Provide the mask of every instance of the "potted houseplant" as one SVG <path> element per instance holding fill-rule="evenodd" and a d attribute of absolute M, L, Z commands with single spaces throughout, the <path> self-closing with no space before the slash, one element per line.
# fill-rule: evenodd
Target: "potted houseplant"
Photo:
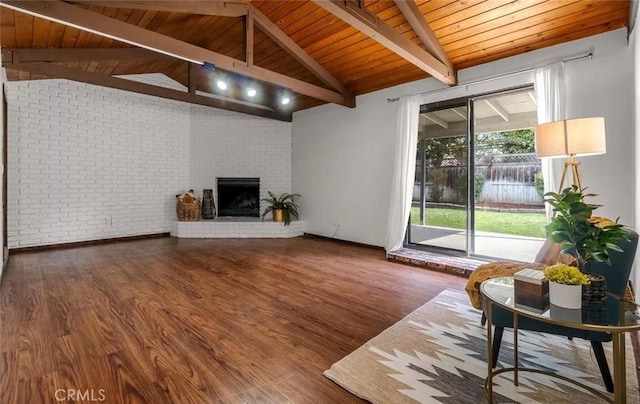
<path fill-rule="evenodd" d="M 298 207 L 295 202 L 295 198 L 301 196 L 298 194 L 284 193 L 279 196 L 274 195 L 271 191 L 268 191 L 269 197 L 261 200 L 268 203 L 268 205 L 261 216 L 262 220 L 270 212 L 272 212 L 273 222 L 284 222 L 284 225 L 289 225 L 291 221 L 291 217 L 298 218 Z"/>
<path fill-rule="evenodd" d="M 623 251 L 616 243 L 627 238 L 623 226 L 610 220 L 593 217 L 592 212 L 600 206 L 585 203 L 583 199 L 595 194 L 585 194 L 583 190 L 574 185 L 571 188 L 565 188 L 560 194 L 551 192 L 545 194 L 545 201 L 551 205 L 555 214 L 553 218 L 546 228 L 549 239 L 554 242 L 561 244 L 563 253 L 569 253 L 575 257 L 577 266 L 582 272 L 587 274 L 590 281 L 583 289 L 584 300 L 601 300 L 605 298 L 606 290 L 605 278 L 600 275 L 588 274 L 589 262 L 603 262 L 611 266 L 610 251 Z"/>
<path fill-rule="evenodd" d="M 555 215 L 549 224 L 545 228 L 550 240 L 562 245 L 562 252 L 571 254 L 576 258 L 577 266 L 582 272 L 588 271 L 588 262 L 603 262 L 610 264 L 610 251 L 623 251 L 615 243 L 626 238 L 625 232 L 622 225 L 616 222 L 606 221 L 602 223 L 592 217 L 592 212 L 600 206 L 583 202 L 583 197 L 596 196 L 592 194 L 584 194 L 584 191 L 574 185 L 565 189 L 560 193 L 549 192 L 545 194 L 545 202 L 549 203 L 553 208 Z"/>
<path fill-rule="evenodd" d="M 589 284 L 589 279 L 587 275 L 582 273 L 577 267 L 559 263 L 548 267 L 544 269 L 545 278 L 549 281 L 549 302 L 553 305 L 569 309 L 580 309 L 582 305 L 582 285 Z"/>

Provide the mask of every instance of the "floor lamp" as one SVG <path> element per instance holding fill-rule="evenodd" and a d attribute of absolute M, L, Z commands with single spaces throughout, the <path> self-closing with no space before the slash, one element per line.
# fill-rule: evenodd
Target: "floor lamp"
<path fill-rule="evenodd" d="M 582 189 L 578 168 L 579 163 L 574 157 L 602 154 L 606 153 L 606 142 L 604 118 L 598 117 L 596 118 L 584 118 L 556 121 L 538 125 L 535 132 L 536 153 L 538 157 L 548 157 L 553 158 L 566 157 L 558 192 L 561 193 L 569 170 L 571 170 L 574 185 Z"/>

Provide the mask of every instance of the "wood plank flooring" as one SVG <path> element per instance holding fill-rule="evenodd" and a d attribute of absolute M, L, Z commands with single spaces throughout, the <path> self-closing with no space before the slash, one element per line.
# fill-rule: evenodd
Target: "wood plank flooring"
<path fill-rule="evenodd" d="M 68 392 L 58 390 L 78 390 L 86 395 L 65 402 L 87 402 L 102 397 L 109 403 L 346 403 L 360 401 L 321 375 L 326 368 L 448 287 L 463 289 L 464 278 L 387 262 L 381 250 L 307 238 L 279 240 L 193 240 L 162 238 L 11 255 L 0 289 L 0 403 L 54 403 Z"/>

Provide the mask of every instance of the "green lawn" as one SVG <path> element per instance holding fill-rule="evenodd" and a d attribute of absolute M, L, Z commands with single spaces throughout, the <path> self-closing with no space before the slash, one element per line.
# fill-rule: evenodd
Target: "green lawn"
<path fill-rule="evenodd" d="M 476 213 L 476 230 L 496 233 L 545 238 L 545 232 L 544 227 L 547 223 L 546 217 L 544 213 L 520 213 L 504 212 L 484 211 L 478 210 Z M 462 229 L 466 228 L 466 211 L 461 209 L 433 208 L 427 208 L 426 213 L 426 224 L 434 226 Z M 419 224 L 420 211 L 418 207 L 413 207 L 411 213 L 411 224 Z"/>

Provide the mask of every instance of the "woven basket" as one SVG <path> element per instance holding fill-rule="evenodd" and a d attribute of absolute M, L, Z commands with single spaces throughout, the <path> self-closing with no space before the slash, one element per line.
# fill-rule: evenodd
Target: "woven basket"
<path fill-rule="evenodd" d="M 177 198 L 177 216 L 179 221 L 196 221 L 200 220 L 201 211 L 200 200 L 188 194 L 183 195 L 179 195 Z"/>

